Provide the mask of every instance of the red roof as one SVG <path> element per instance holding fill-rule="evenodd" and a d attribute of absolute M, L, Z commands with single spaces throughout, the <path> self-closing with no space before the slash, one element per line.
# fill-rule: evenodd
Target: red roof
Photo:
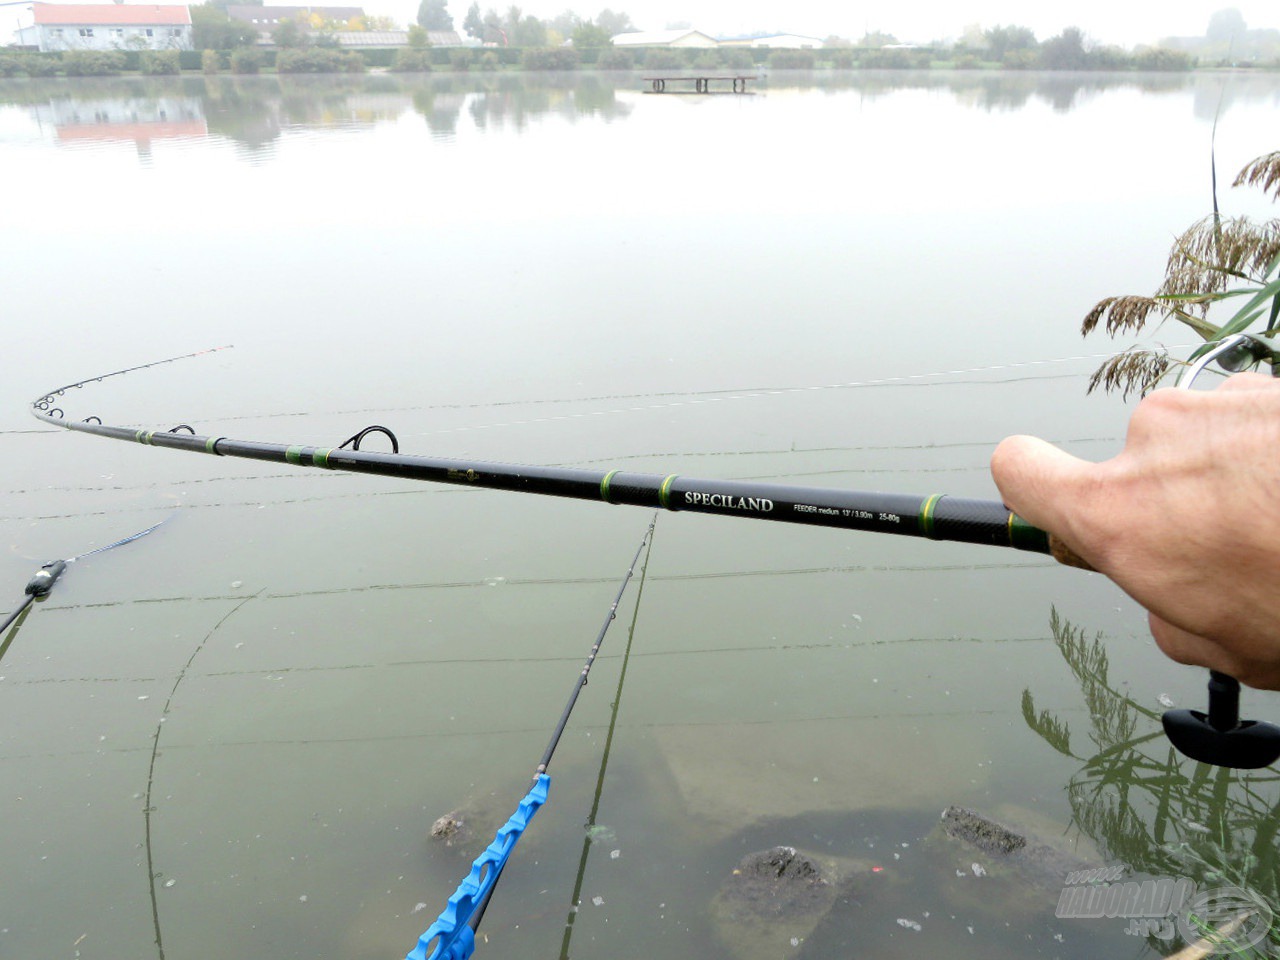
<path fill-rule="evenodd" d="M 166 26 L 189 25 L 191 21 L 188 7 L 184 5 L 128 4 L 68 4 L 35 2 L 33 6 L 35 24 L 52 25 L 109 25 Z"/>

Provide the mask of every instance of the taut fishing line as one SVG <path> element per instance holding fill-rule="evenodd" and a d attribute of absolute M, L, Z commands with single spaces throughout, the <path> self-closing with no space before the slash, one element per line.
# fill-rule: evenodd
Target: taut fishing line
<path fill-rule="evenodd" d="M 0 634 L 20 617 L 34 601 L 46 598 L 68 566 L 82 559 L 108 551 L 135 541 L 149 534 L 166 522 L 167 518 L 157 523 L 129 536 L 108 544 L 65 559 L 52 561 L 43 565 L 31 578 L 24 589 L 25 597 L 21 604 L 0 623 Z M 14 632 L 0 644 L 0 660 L 5 655 L 16 632 L 16 627 Z"/>
<path fill-rule="evenodd" d="M 594 840 L 592 831 L 595 826 L 603 791 L 604 783 L 618 717 L 647 575 L 647 568 L 653 545 L 654 523 L 649 528 L 649 540 L 637 590 L 636 600 L 611 711 L 591 808 L 585 824 L 582 849 L 561 945 L 560 960 L 569 960 L 569 949 L 572 938 L 574 923 L 577 916 L 590 848 Z"/>
<path fill-rule="evenodd" d="M 1108 358 L 1111 352 L 1067 356 L 842 382 L 741 387 L 694 391 L 660 391 L 591 395 L 576 397 L 517 399 L 485 402 L 424 404 L 396 407 L 393 412 L 406 413 L 457 410 L 472 410 L 576 404 L 688 398 L 618 409 L 593 411 L 426 431 L 422 435 L 444 434 L 568 420 L 605 415 L 658 410 L 697 404 L 755 399 L 813 392 L 880 387 L 923 386 L 943 378 L 1049 366 Z M 232 415 L 218 418 L 227 422 L 303 417 L 361 415 L 390 412 L 385 406 L 337 410 L 278 411 L 269 413 Z M 124 369 L 63 387 L 42 399 L 51 402 L 68 390 L 127 373 L 232 348 L 228 345 Z M 1050 378 L 1033 376 L 998 380 L 953 381 L 947 384 L 998 384 Z M 1187 344 L 1164 348 L 1170 350 L 1189 349 L 1196 345 Z M 1068 377 L 1073 375 L 1061 374 L 1053 377 Z"/>

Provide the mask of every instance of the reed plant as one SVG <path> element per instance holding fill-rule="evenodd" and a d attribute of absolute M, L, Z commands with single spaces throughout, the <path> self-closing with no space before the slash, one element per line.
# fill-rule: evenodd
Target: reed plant
<path fill-rule="evenodd" d="M 1113 338 L 1138 334 L 1146 328 L 1172 319 L 1186 326 L 1207 343 L 1185 360 L 1174 359 L 1164 347 L 1131 347 L 1105 361 L 1092 376 L 1087 389 L 1142 395 L 1160 385 L 1170 374 L 1226 336 L 1250 330 L 1270 336 L 1280 332 L 1280 218 L 1259 221 L 1246 217 L 1223 217 L 1219 211 L 1215 185 L 1212 214 L 1195 222 L 1175 240 L 1167 261 L 1164 282 L 1152 295 L 1122 295 L 1103 298 L 1086 314 L 1080 331 L 1086 336 L 1100 329 Z M 1233 180 L 1233 187 L 1247 186 L 1261 189 L 1274 200 L 1280 200 L 1280 150 L 1258 157 L 1245 166 Z M 1220 305 L 1239 303 L 1243 297 L 1243 305 L 1219 324 Z"/>
<path fill-rule="evenodd" d="M 1065 786 L 1072 814 L 1071 827 L 1092 839 L 1109 862 L 1125 864 L 1130 875 L 1192 879 L 1199 890 L 1232 886 L 1269 906 L 1270 915 L 1280 914 L 1280 778 L 1274 769 L 1238 771 L 1188 760 L 1176 752 L 1163 735 L 1159 711 L 1137 701 L 1109 677 L 1105 638 L 1074 625 L 1052 610 L 1049 625 L 1058 649 L 1080 688 L 1083 709 L 1070 711 L 1071 718 L 1037 706 L 1031 689 L 1023 690 L 1022 713 L 1029 728 L 1055 751 L 1082 764 Z M 1185 946 L 1193 929 L 1198 940 L 1215 943 L 1213 951 L 1201 951 L 1193 945 L 1175 956 L 1201 958 L 1214 954 L 1260 960 L 1280 952 L 1280 929 L 1271 924 L 1262 936 L 1256 926 L 1269 911 L 1260 909 L 1234 923 L 1219 923 L 1216 928 L 1189 915 L 1177 938 Z M 1167 955 L 1171 942 L 1151 935 L 1148 945 Z"/>

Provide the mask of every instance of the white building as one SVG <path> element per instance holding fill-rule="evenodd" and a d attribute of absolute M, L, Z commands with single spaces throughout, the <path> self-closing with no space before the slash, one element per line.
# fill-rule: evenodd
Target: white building
<path fill-rule="evenodd" d="M 718 42 L 710 36 L 695 30 L 682 29 L 678 30 L 636 32 L 620 34 L 612 37 L 612 42 L 615 47 L 635 47 L 642 46 L 665 47 L 686 47 L 705 48 L 718 46 Z"/>
<path fill-rule="evenodd" d="M 188 7 L 183 5 L 127 4 L 62 4 L 34 2 L 33 7 L 35 42 L 41 52 L 76 50 L 193 50 L 192 27 Z"/>

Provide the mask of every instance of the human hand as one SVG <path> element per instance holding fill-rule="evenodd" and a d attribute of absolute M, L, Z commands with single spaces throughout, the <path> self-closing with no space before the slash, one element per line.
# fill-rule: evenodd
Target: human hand
<path fill-rule="evenodd" d="M 1238 374 L 1211 391 L 1157 390 L 1142 400 L 1131 417 L 1124 450 L 1114 458 L 1097 464 L 1078 459 L 1035 437 L 1008 437 L 994 451 L 990 470 L 1007 506 L 1028 521 L 1054 534 L 1148 610 L 1151 632 L 1161 650 L 1178 662 L 1204 666 L 1230 674 L 1250 686 L 1280 690 L 1280 624 L 1272 591 L 1280 585 L 1280 380 L 1258 374 Z"/>

